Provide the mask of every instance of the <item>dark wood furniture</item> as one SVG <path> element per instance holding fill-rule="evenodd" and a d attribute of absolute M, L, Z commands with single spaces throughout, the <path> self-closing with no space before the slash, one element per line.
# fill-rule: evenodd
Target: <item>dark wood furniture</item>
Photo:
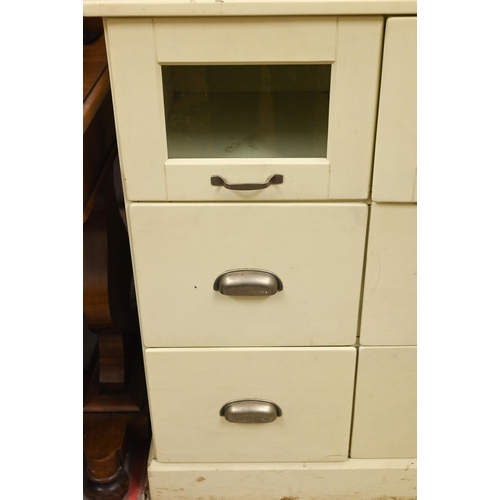
<path fill-rule="evenodd" d="M 84 372 L 84 393 L 83 416 L 84 432 L 83 445 L 87 479 L 85 487 L 87 497 L 115 500 L 125 498 L 129 482 L 124 466 L 127 450 L 132 440 L 147 439 L 150 431 L 145 381 L 136 306 L 133 291 L 132 269 L 128 237 L 123 208 L 120 204 L 121 182 L 114 166 L 117 152 L 113 113 L 102 23 L 100 19 L 84 18 L 84 30 L 100 31 L 99 39 L 83 47 L 83 252 L 83 300 L 84 317 L 87 327 L 99 337 L 89 366 Z"/>

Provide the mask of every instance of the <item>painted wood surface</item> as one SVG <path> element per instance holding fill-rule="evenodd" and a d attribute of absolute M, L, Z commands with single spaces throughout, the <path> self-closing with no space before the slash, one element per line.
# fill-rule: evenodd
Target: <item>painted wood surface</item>
<path fill-rule="evenodd" d="M 359 347 L 353 426 L 350 457 L 355 458 L 401 458 L 416 457 L 417 447 L 416 437 L 417 399 L 417 347 Z"/>
<path fill-rule="evenodd" d="M 375 155 L 372 199 L 381 202 L 417 202 L 417 17 L 407 18 L 391 18 L 387 20 L 385 38 L 377 135 Z"/>
<path fill-rule="evenodd" d="M 269 201 L 326 199 L 328 194 L 329 170 L 330 166 L 327 160 L 318 158 L 296 159 L 286 159 L 271 158 L 267 159 L 245 159 L 233 160 L 229 159 L 167 160 L 166 167 L 168 196 L 171 201 L 187 201 L 195 199 L 209 201 Z M 211 175 L 220 175 L 232 183 L 256 183 L 265 181 L 273 174 L 283 174 L 283 183 L 269 186 L 265 189 L 246 191 L 231 190 L 223 187 L 212 186 L 210 181 Z"/>
<path fill-rule="evenodd" d="M 327 157 L 331 164 L 330 187 L 329 199 L 364 199 L 368 198 L 372 166 L 378 96 L 378 90 L 383 32 L 383 17 L 339 17 L 336 61 L 332 66 L 330 101 L 329 134 Z"/>
<path fill-rule="evenodd" d="M 128 208 L 144 347 L 178 347 L 145 349 L 155 439 L 159 450 L 148 466 L 152 498 L 284 500 L 374 500 L 386 496 L 407 500 L 415 498 L 415 458 L 395 459 L 415 456 L 416 347 L 360 347 L 351 459 L 334 464 L 321 461 L 346 459 L 352 406 L 355 348 L 323 347 L 354 344 L 356 337 L 367 213 L 367 205 L 352 203 L 132 203 Z M 212 162 L 168 159 L 163 100 L 169 109 L 174 97 L 163 90 L 160 62 L 175 64 L 302 61 L 315 62 L 318 54 L 332 64 L 327 158 L 307 165 L 289 162 L 297 185 L 281 199 L 313 199 L 360 200 L 368 198 L 374 145 L 383 31 L 383 17 L 320 17 L 326 15 L 416 13 L 415 1 L 264 1 L 186 2 L 149 0 L 130 3 L 119 0 L 84 0 L 84 11 L 106 16 L 180 16 L 176 19 L 105 19 L 110 72 L 127 200 L 166 201 L 171 192 L 181 200 L 216 200 L 189 190 Z M 406 305 L 412 301 L 404 278 L 411 259 L 410 239 L 414 236 L 404 221 L 380 222 L 374 203 L 368 257 L 361 343 L 412 343 L 415 333 L 394 325 L 410 320 L 403 308 L 383 320 L 376 311 L 387 310 L 391 292 Z M 230 424 L 217 414 L 225 395 L 234 400 L 241 389 L 247 389 L 245 396 L 279 399 L 285 415 L 269 425 L 249 425 L 265 432 L 265 439 L 255 439 L 251 429 L 239 431 L 243 424 Z M 267 269 L 280 275 L 285 290 L 265 299 L 222 296 L 211 287 L 216 276 L 225 270 L 244 267 Z M 270 163 L 256 165 L 247 159 L 240 164 L 219 162 L 230 180 L 243 183 L 257 172 L 264 174 Z M 234 30 L 236 20 L 244 43 L 221 44 Z M 376 281 L 375 255 L 381 257 L 389 269 Z M 281 22 L 281 37 L 264 27 Z M 300 36 L 293 40 L 290 25 L 299 26 Z M 240 201 L 266 200 L 244 195 L 236 194 Z M 407 155 L 404 137 L 395 147 Z M 318 178 L 306 181 L 311 164 Z M 298 16 L 287 20 L 257 16 Z M 394 45 L 389 24 L 387 47 Z M 216 19 L 220 16 L 252 16 L 248 18 Z M 213 420 L 199 416 L 215 410 Z M 328 164 L 330 177 L 321 188 Z M 199 26 L 191 32 L 176 27 Z M 184 39 L 178 52 L 171 49 Z M 322 346 L 313 348 L 273 346 Z"/>
<path fill-rule="evenodd" d="M 145 349 L 146 366 L 156 457 L 160 462 L 247 462 L 300 461 L 329 462 L 346 460 L 349 444 L 356 352 L 355 348 L 321 348 L 188 349 Z M 242 424 L 229 422 L 218 414 L 221 407 L 228 402 L 245 398 L 253 398 L 269 400 L 277 404 L 284 413 L 273 422 L 258 424 Z"/>
<path fill-rule="evenodd" d="M 328 131 L 327 157 L 331 165 L 329 199 L 367 199 L 372 167 L 383 31 L 383 17 L 345 17 L 277 18 L 196 19 L 172 19 L 155 21 L 157 42 L 158 62 L 167 64 L 190 63 L 269 63 L 332 62 Z M 247 148 L 249 157 L 255 155 L 251 148 Z M 258 44 L 249 43 L 248 39 L 260 40 Z M 312 141 L 304 136 L 302 142 Z M 293 134 L 292 143 L 298 138 Z M 242 113 L 246 118 L 252 114 Z M 213 42 L 202 41 L 202 37 Z M 282 156 L 292 156 L 285 152 Z"/>
<path fill-rule="evenodd" d="M 156 63 L 155 56 L 153 23 L 151 19 L 138 19 L 134 20 L 115 18 L 105 20 L 105 30 L 109 67 L 112 85 L 112 92 L 120 161 L 125 192 L 128 200 L 166 200 L 166 193 L 164 163 L 167 157 L 165 123 L 163 108 L 163 90 L 161 84 L 161 67 Z"/>
<path fill-rule="evenodd" d="M 362 204 L 310 203 L 223 203 L 143 204 L 132 203 L 128 209 L 143 341 L 146 347 L 349 345 L 355 342 L 356 336 L 368 206 Z M 229 297 L 213 290 L 213 282 L 224 271 L 243 268 L 267 270 L 277 274 L 283 282 L 283 291 L 267 297 Z"/>
<path fill-rule="evenodd" d="M 336 35 L 336 17 L 288 17 L 188 18 L 162 18 L 154 20 L 155 27 L 157 59 L 159 63 L 168 64 L 194 62 L 203 64 L 246 63 L 331 62 L 335 60 Z"/>
<path fill-rule="evenodd" d="M 148 470 L 151 500 L 211 500 L 215 499 L 234 500 L 415 500 L 417 493 L 417 461 L 413 459 L 400 460 L 396 459 L 362 460 L 350 459 L 344 462 L 330 463 L 288 463 L 208 464 L 166 464 L 150 458 Z"/>
<path fill-rule="evenodd" d="M 371 209 L 361 322 L 360 341 L 361 345 L 416 345 L 417 341 L 417 204 L 381 204 L 373 203 Z"/>
<path fill-rule="evenodd" d="M 169 107 L 169 93 L 164 94 L 160 62 L 195 64 L 210 62 L 218 63 L 232 59 L 201 37 L 206 30 L 212 32 L 219 22 L 228 27 L 228 34 L 224 28 L 219 36 L 228 36 L 235 42 L 226 44 L 230 53 L 235 50 L 232 62 L 257 61 L 265 55 L 265 60 L 281 63 L 293 61 L 319 62 L 333 61 L 328 124 L 327 159 L 330 163 L 330 199 L 348 200 L 368 198 L 375 125 L 383 21 L 381 17 L 353 18 L 320 17 L 312 19 L 296 18 L 244 19 L 219 20 L 210 18 L 157 20 L 154 28 L 150 19 L 109 18 L 105 24 L 120 155 L 126 194 L 131 201 L 167 201 L 164 163 L 168 158 L 164 104 Z M 280 26 L 287 39 L 299 40 L 304 51 L 283 44 L 275 56 L 271 49 L 262 50 L 262 36 L 255 37 L 263 26 L 268 26 L 270 33 L 278 40 L 273 31 L 275 25 Z M 197 43 L 180 51 L 177 38 L 187 36 L 185 30 L 191 33 Z M 236 41 L 246 29 L 259 43 L 237 45 Z"/>
<path fill-rule="evenodd" d="M 378 14 L 416 14 L 417 0 L 223 0 L 194 0 L 187 2 L 183 0 L 138 0 L 134 1 L 120 0 L 83 0 L 83 16 L 131 16 L 135 17 L 146 16 L 207 16 L 278 15 L 355 15 Z"/>

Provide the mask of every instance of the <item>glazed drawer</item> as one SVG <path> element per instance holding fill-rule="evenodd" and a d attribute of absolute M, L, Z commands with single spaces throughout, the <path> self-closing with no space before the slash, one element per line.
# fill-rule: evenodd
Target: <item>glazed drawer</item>
<path fill-rule="evenodd" d="M 142 337 L 146 347 L 353 345 L 356 339 L 367 217 L 367 205 L 351 203 L 302 203 L 212 204 L 194 203 L 176 204 L 132 203 L 128 209 Z M 228 279 L 217 280 L 225 271 L 239 271 L 245 281 L 255 271 L 270 278 L 274 275 L 281 282 L 282 290 L 256 295 L 261 289 L 260 283 L 243 295 L 227 289 Z"/>
<path fill-rule="evenodd" d="M 417 313 L 416 309 L 417 293 L 417 204 L 383 204 L 373 203 L 371 209 L 364 287 L 360 332 L 360 344 L 365 345 L 417 345 Z"/>
<path fill-rule="evenodd" d="M 139 19 L 109 19 L 105 21 L 111 79 L 121 83 L 112 88 L 120 147 L 120 159 L 127 198 L 132 201 L 210 201 L 367 199 L 369 192 L 374 143 L 384 19 L 380 16 L 271 16 L 267 17 L 207 17 Z M 270 188 L 241 191 L 212 185 L 212 176 L 221 176 L 230 184 L 263 184 L 273 174 L 283 175 L 283 182 Z"/>
<path fill-rule="evenodd" d="M 350 458 L 416 458 L 417 446 L 417 428 L 416 424 L 417 412 L 417 347 L 398 347 L 359 347 L 352 437 Z"/>
<path fill-rule="evenodd" d="M 176 349 L 146 349 L 145 357 L 154 440 L 157 460 L 161 462 L 303 462 L 330 462 L 346 460 L 348 452 L 356 354 L 355 348 L 321 348 Z M 243 423 L 232 414 L 230 422 L 220 412 L 227 403 L 241 399 L 262 400 L 273 403 L 280 408 L 282 414 L 271 421 L 256 423 Z"/>

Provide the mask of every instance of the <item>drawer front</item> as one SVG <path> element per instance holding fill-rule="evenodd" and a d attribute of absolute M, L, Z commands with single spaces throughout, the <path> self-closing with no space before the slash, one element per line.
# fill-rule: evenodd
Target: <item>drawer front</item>
<path fill-rule="evenodd" d="M 146 349 L 146 366 L 152 423 L 157 460 L 161 462 L 291 462 L 295 461 L 330 462 L 346 460 L 349 441 L 356 353 L 354 348 L 323 348 L 187 349 Z M 279 406 L 281 413 L 274 421 L 263 423 L 230 422 L 219 412 L 226 403 L 240 399 L 267 400 Z"/>
<path fill-rule="evenodd" d="M 380 101 L 374 167 L 372 199 L 380 202 L 417 202 L 417 196 L 417 21 L 417 17 L 399 18 L 387 19 L 381 82 Z"/>
<path fill-rule="evenodd" d="M 368 198 L 374 145 L 383 27 L 383 17 L 298 16 L 292 17 L 129 19 L 112 18 L 105 21 L 109 65 L 113 86 L 120 157 L 127 199 L 133 201 L 232 200 L 359 200 Z M 265 189 L 253 197 L 228 192 L 207 184 L 207 174 L 213 175 L 211 160 L 219 160 L 220 173 L 233 183 L 263 183 L 261 176 L 280 166 L 285 180 L 278 189 Z"/>
<path fill-rule="evenodd" d="M 417 204 L 380 204 L 374 203 L 371 208 L 370 224 L 360 332 L 360 344 L 365 345 L 416 345 L 417 339 Z"/>
<path fill-rule="evenodd" d="M 417 347 L 360 347 L 358 362 L 352 438 L 350 458 L 409 458 L 416 457 L 417 379 Z"/>
<path fill-rule="evenodd" d="M 129 217 L 142 336 L 146 347 L 235 346 L 279 346 L 352 345 L 356 338 L 367 214 L 367 206 L 362 204 L 291 204 L 287 203 L 265 204 L 191 204 L 130 204 Z M 251 281 L 252 290 L 243 293 L 225 290 L 228 278 L 224 279 L 216 292 L 214 285 L 219 275 L 232 270 L 255 270 L 268 272 L 257 276 L 276 275 L 282 286 L 282 291 L 264 289 L 252 282 L 254 274 L 244 272 L 243 282 Z"/>

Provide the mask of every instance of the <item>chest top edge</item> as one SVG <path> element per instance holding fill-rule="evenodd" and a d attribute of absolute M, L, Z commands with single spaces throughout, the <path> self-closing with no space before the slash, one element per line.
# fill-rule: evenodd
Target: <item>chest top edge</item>
<path fill-rule="evenodd" d="M 89 17 L 137 17 L 186 16 L 246 16 L 311 15 L 417 15 L 417 0 L 83 0 L 83 15 Z"/>

